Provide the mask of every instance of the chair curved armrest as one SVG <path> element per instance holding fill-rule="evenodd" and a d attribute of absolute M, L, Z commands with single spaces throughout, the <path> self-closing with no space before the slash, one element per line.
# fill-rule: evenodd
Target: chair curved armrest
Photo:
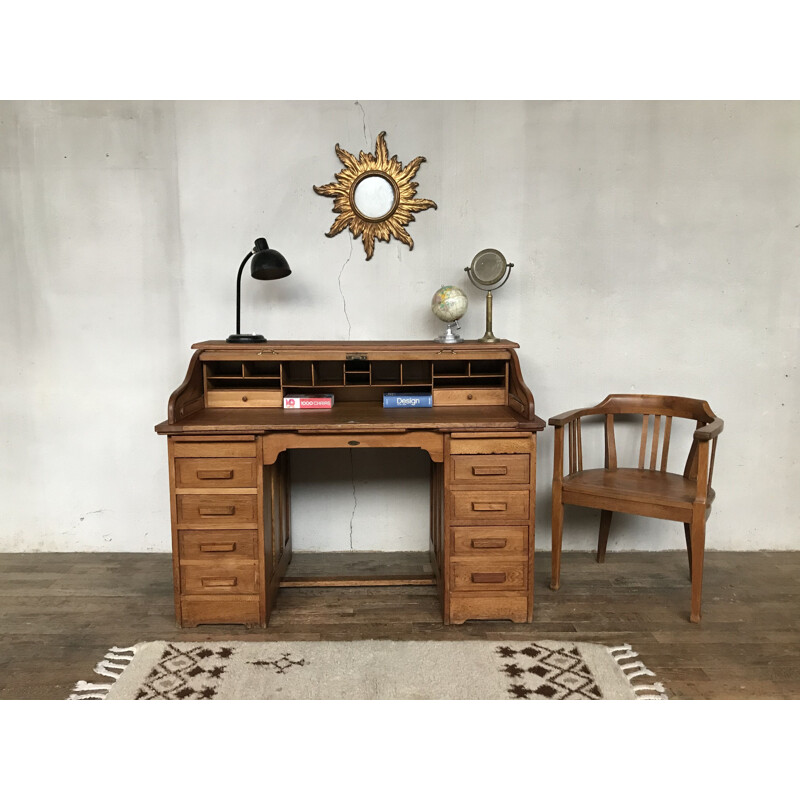
<path fill-rule="evenodd" d="M 548 424 L 555 427 L 561 427 L 584 415 L 593 410 L 588 408 L 582 408 L 566 412 L 552 417 L 548 420 Z"/>
<path fill-rule="evenodd" d="M 717 437 L 723 429 L 724 425 L 723 419 L 717 418 L 697 429 L 694 433 L 694 439 L 698 441 L 708 441 Z"/>

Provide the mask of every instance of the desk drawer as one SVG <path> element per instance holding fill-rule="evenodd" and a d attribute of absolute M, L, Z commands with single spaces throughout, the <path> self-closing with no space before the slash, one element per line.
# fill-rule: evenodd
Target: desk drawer
<path fill-rule="evenodd" d="M 256 539 L 254 531 L 235 531 L 229 530 L 207 531 L 193 531 L 185 530 L 179 532 L 179 556 L 181 561 L 197 561 L 211 563 L 216 563 L 229 560 L 247 560 L 252 561 L 256 559 Z"/>
<path fill-rule="evenodd" d="M 453 592 L 449 600 L 450 620 L 451 624 L 460 624 L 470 619 L 483 620 L 509 620 L 522 623 L 532 621 L 532 613 L 528 613 L 529 599 L 526 593 L 518 592 L 508 592 L 482 595 L 471 591 Z"/>
<path fill-rule="evenodd" d="M 199 565 L 181 566 L 181 590 L 183 594 L 194 595 L 223 594 L 251 594 L 257 592 L 256 564 L 252 562 L 230 562 L 223 565 Z"/>
<path fill-rule="evenodd" d="M 531 434 L 496 436 L 492 436 L 461 434 L 452 434 L 450 438 L 450 455 L 463 454 L 497 454 L 532 453 L 533 441 Z"/>
<path fill-rule="evenodd" d="M 477 560 L 471 559 L 467 561 L 451 563 L 451 590 L 456 591 L 524 591 L 527 587 L 528 563 L 523 560 L 499 560 L 491 559 Z"/>
<path fill-rule="evenodd" d="M 453 518 L 466 520 L 485 521 L 526 520 L 529 516 L 530 502 L 529 491 L 525 490 L 467 491 L 454 491 L 450 490 L 452 514 Z"/>
<path fill-rule="evenodd" d="M 257 518 L 257 498 L 255 494 L 183 494 L 176 495 L 178 524 L 206 527 L 237 527 L 242 524 L 255 525 Z"/>
<path fill-rule="evenodd" d="M 466 526 L 452 528 L 452 556 L 473 556 L 487 558 L 527 557 L 528 551 L 528 526 Z"/>
<path fill-rule="evenodd" d="M 505 388 L 459 388 L 455 389 L 433 388 L 433 406 L 457 406 L 480 405 L 506 405 L 506 400 Z"/>
<path fill-rule="evenodd" d="M 176 439 L 173 444 L 173 455 L 177 458 L 244 458 L 256 456 L 256 440 L 250 441 L 231 440 L 195 442 L 181 441 Z"/>
<path fill-rule="evenodd" d="M 481 486 L 499 483 L 529 483 L 530 475 L 530 457 L 526 454 L 505 454 L 501 455 L 460 455 L 452 456 L 452 480 Z"/>
<path fill-rule="evenodd" d="M 204 594 L 199 596 L 182 597 L 180 602 L 181 612 L 181 623 L 183 627 L 194 626 L 201 624 L 236 624 L 255 625 L 259 623 L 259 595 L 242 595 Z"/>
<path fill-rule="evenodd" d="M 248 488 L 257 486 L 256 465 L 255 459 L 217 458 L 177 458 L 175 462 L 176 488 Z"/>
<path fill-rule="evenodd" d="M 249 407 L 260 408 L 277 408 L 283 406 L 283 397 L 281 389 L 244 389 L 209 389 L 206 395 L 206 403 L 209 408 L 245 408 Z"/>

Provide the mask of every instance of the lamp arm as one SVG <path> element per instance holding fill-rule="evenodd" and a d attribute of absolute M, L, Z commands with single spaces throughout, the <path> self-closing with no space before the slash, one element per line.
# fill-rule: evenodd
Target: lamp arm
<path fill-rule="evenodd" d="M 241 332 L 240 329 L 241 283 L 241 279 L 244 267 L 256 250 L 251 250 L 246 256 L 242 262 L 238 271 L 237 278 L 236 310 L 236 333 L 238 336 Z"/>

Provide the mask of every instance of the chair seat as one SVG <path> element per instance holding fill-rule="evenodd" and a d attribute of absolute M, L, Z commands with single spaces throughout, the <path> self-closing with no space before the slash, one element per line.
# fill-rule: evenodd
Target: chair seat
<path fill-rule="evenodd" d="M 687 522 L 691 521 L 692 509 L 697 486 L 696 482 L 677 474 L 644 469 L 623 468 L 614 470 L 604 469 L 583 470 L 563 478 L 563 502 L 570 504 L 630 513 L 653 517 Z M 715 495 L 711 488 L 706 502 L 709 508 Z"/>

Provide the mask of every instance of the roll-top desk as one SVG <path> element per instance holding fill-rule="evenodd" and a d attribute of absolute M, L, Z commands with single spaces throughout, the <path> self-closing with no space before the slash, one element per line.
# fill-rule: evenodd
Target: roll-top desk
<path fill-rule="evenodd" d="M 286 341 L 244 345 L 213 341 L 195 344 L 185 380 L 170 396 L 167 420 L 156 426 L 156 432 L 167 436 L 169 464 L 176 618 L 181 627 L 207 623 L 237 623 L 266 626 L 280 588 L 299 584 L 285 575 L 292 554 L 288 450 L 298 448 L 422 448 L 431 458 L 430 551 L 433 577 L 389 577 L 385 583 L 436 583 L 445 624 L 481 619 L 533 620 L 533 581 L 536 435 L 545 425 L 534 413 L 534 398 L 522 378 L 515 343 L 503 340 L 490 344 L 466 342 L 451 345 L 422 341 Z M 432 408 L 383 408 L 383 392 L 433 394 Z M 284 395 L 332 394 L 335 402 L 331 409 L 283 409 Z M 302 581 L 302 585 L 332 585 L 323 579 Z M 382 583 L 377 576 L 362 583 Z"/>

